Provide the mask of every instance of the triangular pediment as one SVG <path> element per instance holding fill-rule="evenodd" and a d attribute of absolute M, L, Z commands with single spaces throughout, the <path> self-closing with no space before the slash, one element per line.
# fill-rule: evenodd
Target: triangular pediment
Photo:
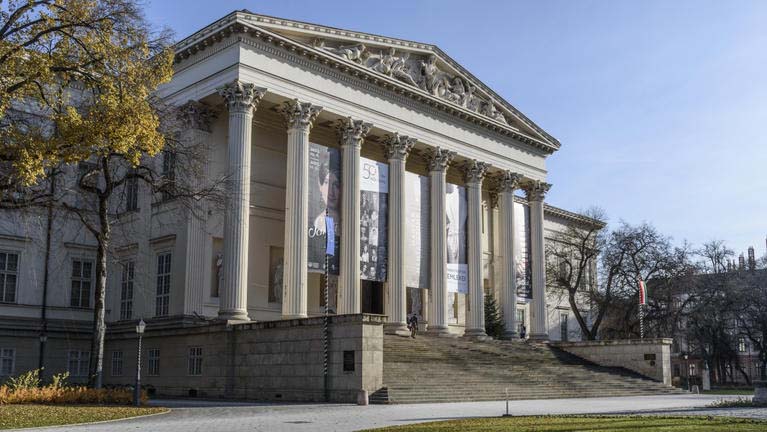
<path fill-rule="evenodd" d="M 229 19 L 229 23 L 234 21 L 278 35 L 304 47 L 325 53 L 340 61 L 364 68 L 367 72 L 379 75 L 411 89 L 437 99 L 462 111 L 472 113 L 492 122 L 532 138 L 555 150 L 560 147 L 560 143 L 434 45 L 381 36 L 256 14 L 246 11 L 238 11 L 223 18 L 220 22 Z M 183 46 L 186 40 L 194 39 L 194 35 L 177 45 Z"/>

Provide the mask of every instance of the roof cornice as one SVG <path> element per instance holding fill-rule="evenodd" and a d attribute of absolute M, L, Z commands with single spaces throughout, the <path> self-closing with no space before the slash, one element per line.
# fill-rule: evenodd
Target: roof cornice
<path fill-rule="evenodd" d="M 440 110 L 519 141 L 550 154 L 559 149 L 560 145 L 558 141 L 549 135 L 494 92 L 488 88 L 457 63 L 435 46 L 408 41 L 331 28 L 293 21 L 241 12 L 234 12 L 175 44 L 176 62 L 179 62 L 234 34 L 246 34 L 334 68 L 398 94 L 406 96 Z M 322 31 L 334 36 L 360 37 L 381 43 L 395 44 L 438 54 L 453 67 L 470 77 L 475 82 L 482 86 L 483 90 L 494 96 L 519 119 L 546 138 L 545 140 L 536 138 L 522 132 L 513 126 L 507 125 L 432 95 L 416 87 L 409 86 L 397 80 L 331 54 L 324 50 L 309 46 L 256 25 L 259 21 L 269 24 L 279 24 L 302 30 Z"/>

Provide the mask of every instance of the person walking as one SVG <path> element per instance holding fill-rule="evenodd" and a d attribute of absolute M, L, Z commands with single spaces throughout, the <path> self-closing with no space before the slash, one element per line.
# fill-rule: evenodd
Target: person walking
<path fill-rule="evenodd" d="M 417 331 L 418 327 L 418 319 L 416 314 L 412 314 L 408 321 L 408 327 L 410 330 L 411 334 L 411 338 L 415 338 L 416 336 Z"/>
<path fill-rule="evenodd" d="M 524 324 L 521 325 L 520 337 L 521 339 L 525 339 L 526 337 L 526 328 Z"/>

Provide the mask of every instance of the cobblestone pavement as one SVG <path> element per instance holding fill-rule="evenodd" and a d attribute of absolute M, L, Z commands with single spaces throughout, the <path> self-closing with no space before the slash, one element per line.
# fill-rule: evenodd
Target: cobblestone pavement
<path fill-rule="evenodd" d="M 137 419 L 89 425 L 39 429 L 44 430 L 83 432 L 105 431 L 118 432 L 150 431 L 155 432 L 215 432 L 266 431 L 270 432 L 293 431 L 354 431 L 362 429 L 395 425 L 472 417 L 497 416 L 504 413 L 505 401 L 429 404 L 356 406 L 352 405 L 318 404 L 273 404 L 234 402 L 216 402 L 173 400 L 165 400 L 154 403 L 172 408 L 171 413 Z M 736 398 L 732 396 L 700 395 L 682 395 L 655 396 L 511 401 L 509 407 L 512 415 L 581 414 L 595 414 L 624 413 L 658 415 L 721 415 L 767 419 L 767 408 L 757 409 L 712 409 L 704 407 L 717 400 Z"/>

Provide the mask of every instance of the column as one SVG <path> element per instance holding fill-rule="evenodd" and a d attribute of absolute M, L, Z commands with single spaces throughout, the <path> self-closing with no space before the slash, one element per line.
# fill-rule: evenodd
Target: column
<path fill-rule="evenodd" d="M 307 264 L 308 244 L 307 228 L 308 218 L 308 183 L 309 137 L 311 127 L 322 108 L 311 104 L 300 102 L 296 99 L 284 103 L 281 112 L 287 121 L 287 158 L 284 259 L 282 317 L 286 319 L 306 317 L 308 308 Z"/>
<path fill-rule="evenodd" d="M 210 238 L 206 230 L 208 205 L 204 200 L 195 200 L 192 204 L 187 216 L 187 241 L 186 245 L 184 311 L 185 315 L 203 314 L 206 281 L 205 270 L 208 266 L 206 256 Z M 185 139 L 191 147 L 201 149 L 208 156 L 212 150 L 210 146 L 211 124 L 216 116 L 215 112 L 207 105 L 198 101 L 191 100 L 180 107 L 180 117 L 185 133 Z M 209 165 L 206 159 L 203 163 L 202 171 L 197 177 L 184 179 L 197 188 L 204 187 L 209 180 Z"/>
<path fill-rule="evenodd" d="M 338 293 L 338 314 L 357 314 L 361 312 L 360 295 L 360 189 L 359 178 L 361 145 L 372 125 L 349 117 L 340 122 L 338 129 L 342 148 L 342 194 L 341 227 L 340 270 Z"/>
<path fill-rule="evenodd" d="M 486 163 L 473 160 L 464 166 L 465 179 L 467 191 L 468 243 L 467 259 L 468 263 L 468 280 L 469 300 L 467 304 L 467 311 L 465 337 L 486 337 L 485 329 L 484 296 L 482 260 L 482 183 L 488 167 Z"/>
<path fill-rule="evenodd" d="M 532 300 L 530 338 L 536 340 L 548 340 L 546 308 L 545 249 L 544 236 L 544 209 L 543 200 L 551 185 L 540 181 L 535 181 L 527 185 L 526 191 L 530 209 L 532 288 L 533 302 Z"/>
<path fill-rule="evenodd" d="M 228 110 L 228 153 L 229 193 L 225 215 L 224 234 L 223 290 L 220 301 L 219 318 L 230 320 L 248 320 L 247 305 L 249 215 L 251 138 L 253 114 L 256 106 L 266 91 L 251 84 L 236 80 L 218 89 L 219 94 L 225 99 Z"/>
<path fill-rule="evenodd" d="M 407 315 L 405 277 L 406 241 L 406 190 L 405 186 L 406 158 L 417 140 L 395 133 L 393 136 L 387 136 L 384 141 L 389 167 L 389 213 L 388 256 L 388 322 L 385 329 L 389 333 L 404 335 L 409 335 L 406 322 Z"/>
<path fill-rule="evenodd" d="M 516 318 L 517 296 L 515 256 L 516 252 L 514 242 L 516 235 L 514 228 L 515 217 L 514 208 L 514 191 L 519 187 L 520 175 L 506 170 L 501 176 L 498 189 L 500 223 L 499 228 L 501 288 L 500 295 L 505 328 L 504 339 L 513 339 L 518 338 Z"/>
<path fill-rule="evenodd" d="M 431 282 L 428 331 L 433 334 L 442 335 L 448 334 L 447 315 L 447 267 L 445 198 L 446 188 L 446 170 L 456 153 L 436 147 L 432 152 L 428 160 L 430 183 L 431 220 Z"/>

